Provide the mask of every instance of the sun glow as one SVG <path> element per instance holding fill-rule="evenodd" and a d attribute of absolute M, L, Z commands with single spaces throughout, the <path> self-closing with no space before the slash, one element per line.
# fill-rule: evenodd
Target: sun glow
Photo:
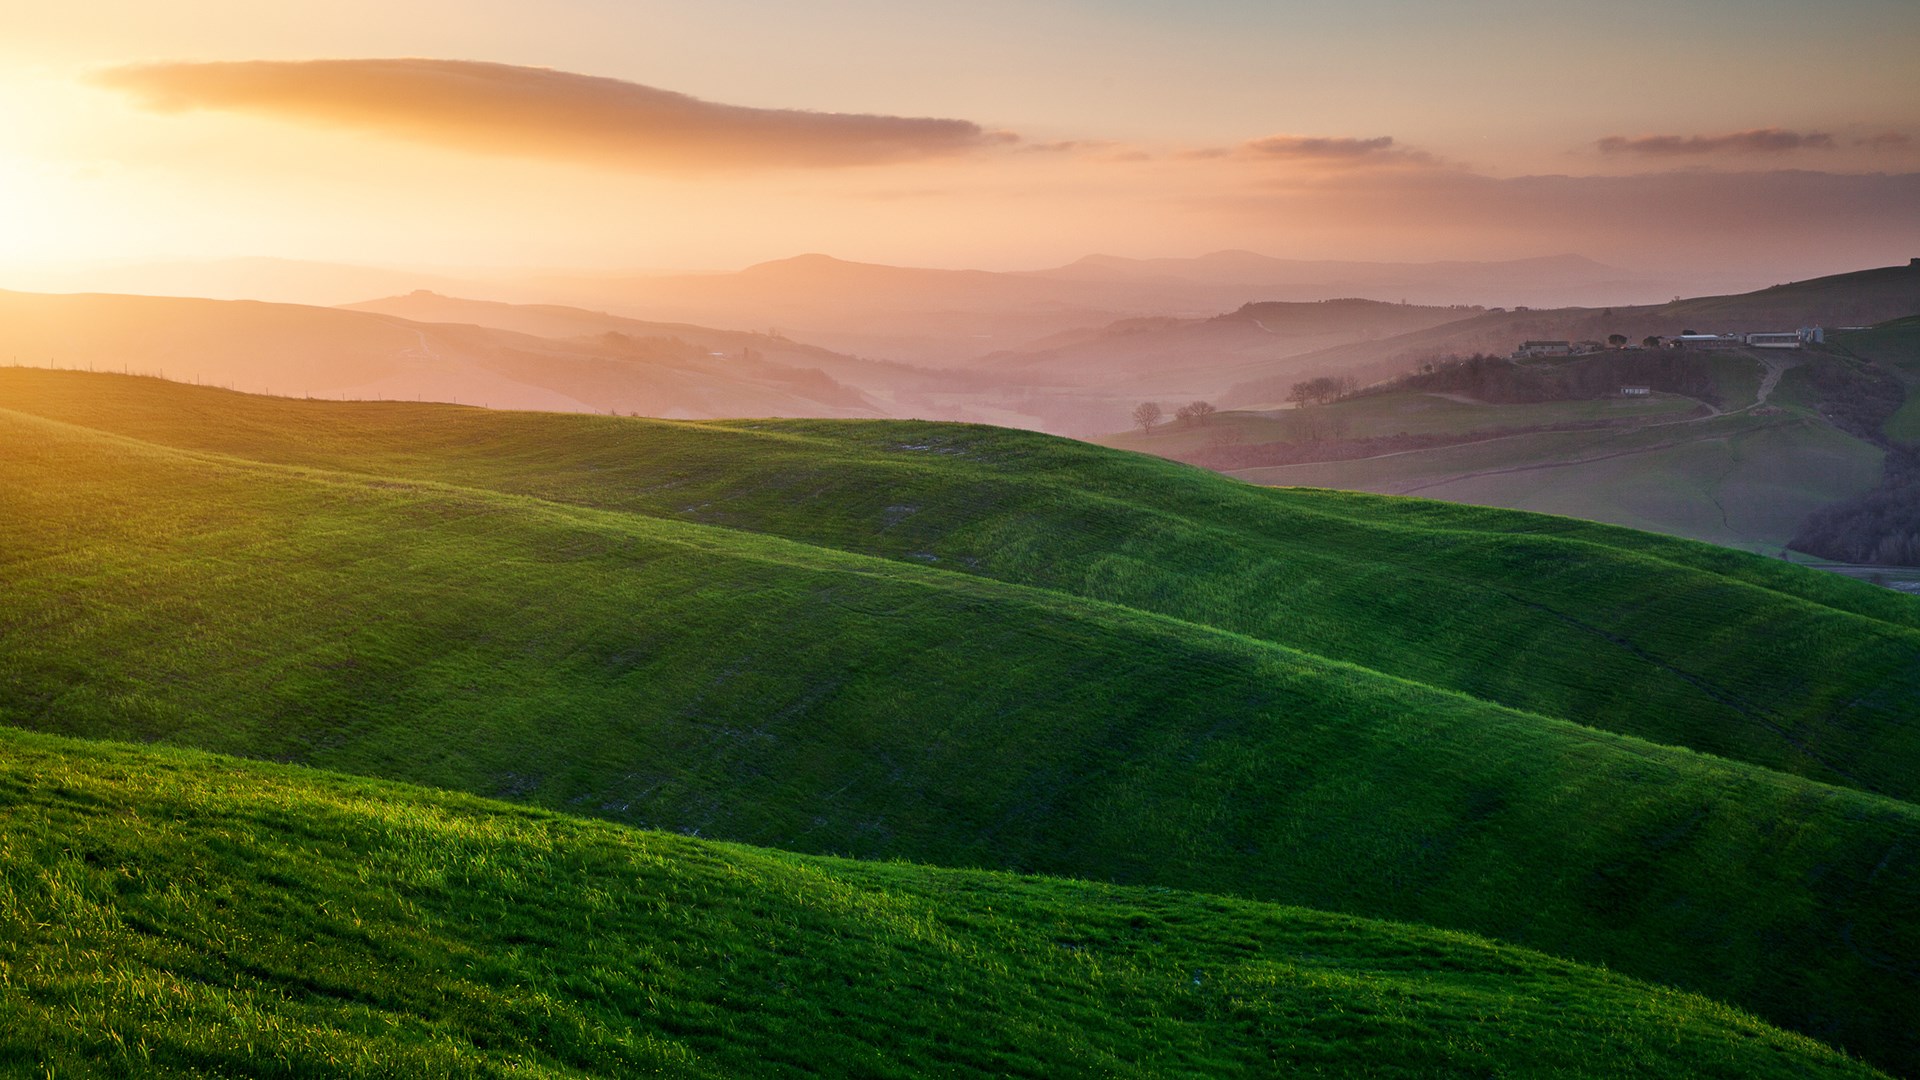
<path fill-rule="evenodd" d="M 62 196 L 59 186 L 44 165 L 23 157 L 0 155 L 0 264 L 11 264 L 57 257 L 61 238 L 55 212 Z"/>

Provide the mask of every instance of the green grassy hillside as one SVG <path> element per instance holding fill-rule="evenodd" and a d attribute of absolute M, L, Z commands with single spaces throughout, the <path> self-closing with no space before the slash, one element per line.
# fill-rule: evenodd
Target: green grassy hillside
<path fill-rule="evenodd" d="M 1558 519 L 1320 492 L 1269 492 L 1180 466 L 1022 432 L 948 425 L 787 422 L 694 425 L 386 404 L 324 404 L 245 397 L 155 382 L 0 369 L 0 404 L 145 440 L 259 460 L 420 479 L 680 522 L 699 522 L 1104 601 L 1248 636 L 1543 714 L 1909 799 L 1920 792 L 1920 747 L 1901 730 L 1920 710 L 1920 604 L 1883 591 L 1708 547 Z"/>
<path fill-rule="evenodd" d="M 751 1076 L 1248 1076 L 1292 1072 L 1379 1076 L 1495 1075 L 1792 1077 L 1876 1075 L 1810 1039 L 1776 1030 L 1721 1004 L 1466 935 L 1187 893 L 797 856 L 614 827 L 467 798 L 203 755 L 0 733 L 0 1073 L 25 1076 Z"/>
<path fill-rule="evenodd" d="M 1871 587 L 1694 545 L 1560 520 L 1319 492 L 1269 493 L 1168 464 L 1021 433 L 927 425 L 681 425 L 582 417 L 511 416 L 442 407 L 278 402 L 118 377 L 5 372 L 6 404 L 210 447 L 186 451 L 11 411 L 0 412 L 0 720 L 65 733 L 165 741 L 404 779 L 789 849 L 1025 870 L 1215 891 L 1475 931 L 1711 994 L 1902 1068 L 1919 1062 L 1920 926 L 1920 812 L 1908 804 L 1500 706 L 1462 693 L 1543 682 L 1564 701 L 1583 692 L 1653 726 L 1666 677 L 1730 711 L 1688 717 L 1700 742 L 1898 781 L 1887 760 L 1912 751 L 1915 602 Z M 1239 628 L 1307 626 L 1337 645 L 1406 620 L 1405 652 L 1459 639 L 1455 652 L 1397 658 L 1452 674 L 1449 690 L 1288 647 Z M 1606 699 L 1573 672 L 1627 680 Z"/>

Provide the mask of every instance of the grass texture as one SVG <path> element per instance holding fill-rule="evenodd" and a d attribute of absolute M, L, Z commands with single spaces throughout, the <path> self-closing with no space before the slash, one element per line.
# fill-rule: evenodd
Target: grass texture
<path fill-rule="evenodd" d="M 0 1074 L 31 1076 L 431 1077 L 742 1076 L 1523 1076 L 1869 1077 L 1877 1073 L 1819 1044 L 1712 1001 L 1467 935 L 1182 892 L 801 856 L 623 828 L 476 799 L 200 754 L 0 733 Z"/>
<path fill-rule="evenodd" d="M 801 851 L 1030 872 L 1202 891 L 1475 932 L 1716 997 L 1899 1070 L 1920 1064 L 1920 811 L 1909 803 L 1920 603 L 1870 586 L 1700 545 L 1559 519 L 1335 492 L 1265 492 L 1193 470 L 1023 432 L 894 423 L 681 424 L 410 406 L 271 401 L 123 377 L 1 371 L 0 384 L 0 721 L 62 734 L 167 743 L 435 785 L 640 825 Z"/>

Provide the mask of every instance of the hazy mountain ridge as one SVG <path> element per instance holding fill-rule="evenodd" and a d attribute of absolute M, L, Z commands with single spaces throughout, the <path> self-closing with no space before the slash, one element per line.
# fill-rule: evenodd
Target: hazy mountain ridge
<path fill-rule="evenodd" d="M 686 419 L 735 415 L 916 417 L 997 423 L 1081 436 L 1113 433 L 1141 400 L 1207 400 L 1229 409 L 1282 404 L 1294 381 L 1327 374 L 1377 380 L 1450 353 L 1505 352 L 1523 338 L 1601 339 L 1675 333 L 1701 323 L 1775 329 L 1840 318 L 1908 313 L 1913 269 L 1896 267 L 1812 281 L 1744 296 L 1710 297 L 1656 306 L 1495 311 L 1347 299 L 1307 302 L 1260 300 L 1188 317 L 1159 308 L 1115 320 L 1111 312 L 1038 303 L 1033 278 L 973 271 L 907 271 L 811 256 L 757 266 L 747 273 L 656 279 L 735 305 L 733 330 L 553 304 L 519 305 L 418 292 L 329 309 L 184 299 L 2 293 L 9 322 L 0 328 L 0 357 L 29 363 L 142 371 L 276 393 L 436 399 L 524 408 L 630 412 Z M 855 356 L 779 329 L 772 313 L 798 310 L 834 325 L 843 315 L 869 328 L 881 349 Z M 884 346 L 895 331 L 939 343 L 942 367 L 900 363 Z M 1003 331 L 1033 344 L 993 351 L 990 339 Z M 965 310 L 976 300 L 995 329 L 979 339 L 981 311 Z M 1149 284 L 1139 297 L 1165 296 Z"/>
<path fill-rule="evenodd" d="M 243 301 L 77 294 L 48 295 L 0 292 L 0 355 L 12 362 L 77 369 L 122 370 L 288 396 L 441 400 L 506 408 L 634 412 L 681 418 L 732 415 L 883 415 L 884 409 L 820 371 L 739 356 L 713 357 L 707 349 L 666 339 L 564 341 L 475 325 L 419 322 L 377 312 Z"/>

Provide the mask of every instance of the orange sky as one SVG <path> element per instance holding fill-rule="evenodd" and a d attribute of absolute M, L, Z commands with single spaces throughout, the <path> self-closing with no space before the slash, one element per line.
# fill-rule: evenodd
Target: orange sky
<path fill-rule="evenodd" d="M 318 14 L 226 1 L 44 5 L 0 0 L 0 284 L 31 288 L 34 267 L 52 263 L 257 255 L 395 265 L 725 268 L 808 250 L 904 264 L 1009 268 L 1059 263 L 1093 251 L 1155 256 L 1239 246 L 1282 256 L 1380 259 L 1501 258 L 1574 251 L 1635 268 L 1761 269 L 1787 276 L 1904 260 L 1920 248 L 1920 6 L 1904 0 L 1420 4 L 1367 0 L 1336 6 L 1240 2 L 664 4 L 587 0 L 545 4 L 343 0 Z"/>

